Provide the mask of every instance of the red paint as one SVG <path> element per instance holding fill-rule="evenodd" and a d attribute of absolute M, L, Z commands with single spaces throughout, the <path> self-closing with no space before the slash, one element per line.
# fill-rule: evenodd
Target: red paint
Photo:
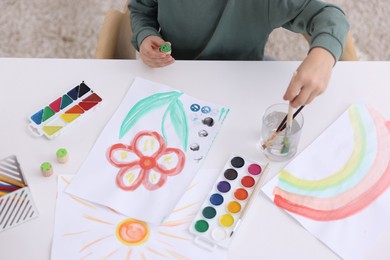
<path fill-rule="evenodd" d="M 97 102 L 97 103 L 103 100 L 95 93 L 92 94 L 81 101 L 90 102 Z"/>
<path fill-rule="evenodd" d="M 291 212 L 305 217 L 311 219 L 319 221 L 329 221 L 342 219 L 348 217 L 357 213 L 367 207 L 383 193 L 385 192 L 390 185 L 390 161 L 381 178 L 371 187 L 367 191 L 363 193 L 359 196 L 351 200 L 349 203 L 342 207 L 332 210 L 319 210 L 304 206 L 296 204 L 290 201 L 285 199 L 278 195 L 275 195 L 274 199 L 274 203 L 278 206 L 286 210 Z"/>
<path fill-rule="evenodd" d="M 59 112 L 60 110 L 61 102 L 62 98 L 61 97 L 57 99 L 51 103 L 50 103 L 49 107 L 55 112 Z"/>
<path fill-rule="evenodd" d="M 284 198 L 279 195 L 275 195 L 274 199 L 274 203 L 278 206 L 288 211 L 305 217 L 311 219 L 318 221 L 331 221 L 346 218 L 357 213 L 362 210 L 368 206 L 373 202 L 383 193 L 387 190 L 390 185 L 390 159 L 386 169 L 382 174 L 382 176 L 378 179 L 376 183 L 359 196 L 350 200 L 347 204 L 343 206 L 336 209 L 330 210 L 320 210 L 312 208 L 305 206 L 299 205 Z M 390 133 L 390 127 L 389 130 Z"/>
<path fill-rule="evenodd" d="M 98 104 L 99 103 L 93 102 L 83 102 L 83 101 L 78 104 L 83 109 L 86 111 L 87 111 Z"/>
<path fill-rule="evenodd" d="M 241 180 L 241 184 L 245 187 L 249 188 L 253 186 L 255 184 L 255 180 L 250 176 L 244 176 Z"/>

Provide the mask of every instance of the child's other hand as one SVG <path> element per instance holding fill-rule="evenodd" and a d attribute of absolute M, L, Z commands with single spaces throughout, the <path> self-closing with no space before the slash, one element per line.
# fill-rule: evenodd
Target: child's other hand
<path fill-rule="evenodd" d="M 160 48 L 161 44 L 165 43 L 165 41 L 159 37 L 151 35 L 151 36 L 146 37 L 142 42 L 140 46 L 140 56 L 144 63 L 151 67 L 155 68 L 158 67 L 163 67 L 173 63 L 175 61 L 173 57 L 170 55 L 162 53 L 159 48 Z"/>
<path fill-rule="evenodd" d="M 290 83 L 283 97 L 284 100 L 290 101 L 293 107 L 309 104 L 314 98 L 323 93 L 326 89 L 330 79 L 335 60 L 332 54 L 325 49 L 317 47 L 318 48 L 313 48 L 305 59 L 301 64 L 292 78 Z"/>

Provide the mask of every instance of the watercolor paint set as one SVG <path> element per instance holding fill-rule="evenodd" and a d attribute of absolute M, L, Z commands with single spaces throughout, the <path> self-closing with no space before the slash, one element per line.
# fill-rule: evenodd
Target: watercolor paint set
<path fill-rule="evenodd" d="M 31 193 L 23 174 L 19 163 L 16 157 L 13 155 L 0 160 L 0 232 L 32 219 L 38 217 L 38 212 L 33 201 Z"/>
<path fill-rule="evenodd" d="M 50 139 L 51 139 L 59 135 L 67 126 L 72 125 L 80 119 L 83 118 L 97 107 L 103 99 L 95 93 L 95 92 L 83 82 L 82 83 L 73 88 L 47 105 L 35 112 L 28 118 L 30 122 L 28 129 L 36 136 L 41 136 L 43 135 Z"/>
<path fill-rule="evenodd" d="M 232 155 L 225 165 L 208 195 L 199 210 L 189 228 L 191 233 L 195 235 L 194 243 L 211 250 L 218 246 L 225 248 L 228 247 L 237 228 L 246 211 L 250 205 L 252 200 L 258 194 L 260 185 L 264 178 L 262 177 L 268 169 L 268 165 L 263 165 L 251 160 L 245 159 L 241 156 Z"/>

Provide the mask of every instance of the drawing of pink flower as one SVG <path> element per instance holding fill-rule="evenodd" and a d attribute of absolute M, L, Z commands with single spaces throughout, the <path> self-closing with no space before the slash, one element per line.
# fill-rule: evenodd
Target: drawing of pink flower
<path fill-rule="evenodd" d="M 116 184 L 123 190 L 129 191 L 137 189 L 142 183 L 147 190 L 154 190 L 163 186 L 166 181 L 168 176 L 173 176 L 179 174 L 183 169 L 185 161 L 185 156 L 184 152 L 176 148 L 167 148 L 165 141 L 159 133 L 150 131 L 140 131 L 133 139 L 129 145 L 118 143 L 111 146 L 107 152 L 107 158 L 109 162 L 120 169 L 116 178 Z"/>

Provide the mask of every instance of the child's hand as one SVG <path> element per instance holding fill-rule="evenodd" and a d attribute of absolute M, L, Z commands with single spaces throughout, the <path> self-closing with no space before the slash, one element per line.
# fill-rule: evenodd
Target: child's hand
<path fill-rule="evenodd" d="M 165 43 L 166 42 L 162 39 L 156 36 L 147 36 L 142 42 L 140 46 L 140 56 L 144 63 L 151 67 L 163 67 L 173 63 L 175 61 L 173 57 L 171 55 L 162 53 L 159 48 L 160 48 L 161 44 Z"/>
<path fill-rule="evenodd" d="M 325 49 L 317 47 L 318 48 L 313 48 L 305 59 L 301 64 L 292 78 L 290 83 L 283 97 L 284 100 L 290 101 L 293 107 L 309 104 L 314 98 L 323 93 L 326 89 L 330 79 L 335 60 L 332 54 Z"/>

